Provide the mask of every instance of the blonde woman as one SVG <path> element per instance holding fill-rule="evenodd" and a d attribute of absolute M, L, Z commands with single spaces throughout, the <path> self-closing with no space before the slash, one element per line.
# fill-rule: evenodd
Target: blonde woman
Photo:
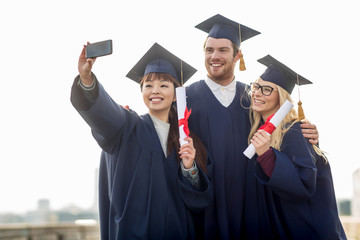
<path fill-rule="evenodd" d="M 258 189 L 257 201 L 262 220 L 259 229 L 264 239 L 347 239 L 338 216 L 337 208 L 331 172 L 329 163 L 320 149 L 306 141 L 302 134 L 297 112 L 293 109 L 289 112 L 283 121 L 270 136 L 264 130 L 258 130 L 280 107 L 287 100 L 292 101 L 290 95 L 296 83 L 300 85 L 312 83 L 306 79 L 298 75 L 289 68 L 269 55 L 258 60 L 268 67 L 258 80 L 251 84 L 251 104 L 250 111 L 252 127 L 249 136 L 249 140 L 255 147 L 257 155 L 253 159 L 255 166 L 254 172 L 260 185 Z"/>

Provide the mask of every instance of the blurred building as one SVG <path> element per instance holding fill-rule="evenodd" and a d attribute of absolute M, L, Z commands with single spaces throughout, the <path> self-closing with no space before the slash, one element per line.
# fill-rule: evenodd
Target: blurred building
<path fill-rule="evenodd" d="M 24 218 L 25 222 L 34 223 L 41 223 L 55 222 L 57 221 L 56 217 L 52 211 L 51 212 L 50 204 L 50 200 L 46 199 L 41 199 L 39 200 L 38 201 L 38 205 L 36 210 L 27 212 Z"/>
<path fill-rule="evenodd" d="M 354 196 L 353 194 L 352 209 L 352 215 L 356 217 L 360 217 L 360 168 L 353 172 L 353 190 Z"/>
<path fill-rule="evenodd" d="M 99 196 L 98 197 L 99 189 L 99 184 L 98 186 L 99 178 L 99 170 L 97 167 L 95 170 L 94 187 L 94 195 L 93 204 L 91 208 L 94 211 L 98 212 L 99 206 L 98 200 Z"/>
<path fill-rule="evenodd" d="M 337 202 L 338 212 L 340 216 L 351 216 L 352 214 L 351 204 L 351 200 L 349 199 L 337 199 Z"/>
<path fill-rule="evenodd" d="M 73 223 L 80 220 L 89 220 L 97 222 L 99 218 L 98 215 L 98 169 L 95 170 L 94 185 L 94 189 L 93 202 L 91 207 L 87 209 L 83 209 L 78 207 L 74 205 L 70 205 L 63 208 L 59 210 L 55 210 L 51 208 L 50 201 L 49 199 L 39 199 L 37 203 L 37 208 L 31 211 L 27 212 L 23 214 L 16 214 L 12 213 L 0 214 L 0 225 L 3 224 L 26 223 L 33 224 L 45 224 L 68 223 Z"/>

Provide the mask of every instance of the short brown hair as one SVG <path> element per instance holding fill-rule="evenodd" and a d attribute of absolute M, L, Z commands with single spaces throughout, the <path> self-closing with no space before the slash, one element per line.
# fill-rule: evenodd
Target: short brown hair
<path fill-rule="evenodd" d="M 237 44 L 230 40 L 232 44 L 233 52 L 233 57 L 235 57 L 239 50 L 239 46 Z M 205 50 L 205 48 L 207 40 L 209 37 L 207 37 L 205 41 L 203 47 L 204 52 Z"/>

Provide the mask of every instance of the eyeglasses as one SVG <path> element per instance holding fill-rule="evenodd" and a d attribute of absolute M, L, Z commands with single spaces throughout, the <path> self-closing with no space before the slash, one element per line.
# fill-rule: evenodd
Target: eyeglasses
<path fill-rule="evenodd" d="M 253 93 L 254 92 L 257 90 L 261 89 L 261 93 L 266 96 L 270 96 L 273 91 L 277 91 L 277 90 L 270 86 L 262 86 L 257 83 L 252 82 L 251 84 L 250 82 L 250 89 Z"/>

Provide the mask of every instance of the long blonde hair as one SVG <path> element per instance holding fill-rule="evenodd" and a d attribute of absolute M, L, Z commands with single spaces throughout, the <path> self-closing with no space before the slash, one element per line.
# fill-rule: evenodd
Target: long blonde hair
<path fill-rule="evenodd" d="M 295 109 L 293 107 L 290 111 L 271 135 L 270 146 L 275 149 L 281 151 L 281 147 L 284 135 L 295 123 L 300 122 L 298 119 L 298 115 Z M 249 144 L 253 135 L 257 132 L 260 122 L 262 118 L 261 114 L 253 110 L 253 105 L 252 100 L 249 111 L 250 121 L 252 125 L 248 139 Z M 289 93 L 280 86 L 276 85 L 276 89 L 279 94 L 279 105 L 281 106 L 287 100 L 295 104 L 291 97 Z M 317 154 L 321 156 L 327 161 L 325 154 L 322 150 L 315 145 L 313 145 L 314 150 Z"/>

